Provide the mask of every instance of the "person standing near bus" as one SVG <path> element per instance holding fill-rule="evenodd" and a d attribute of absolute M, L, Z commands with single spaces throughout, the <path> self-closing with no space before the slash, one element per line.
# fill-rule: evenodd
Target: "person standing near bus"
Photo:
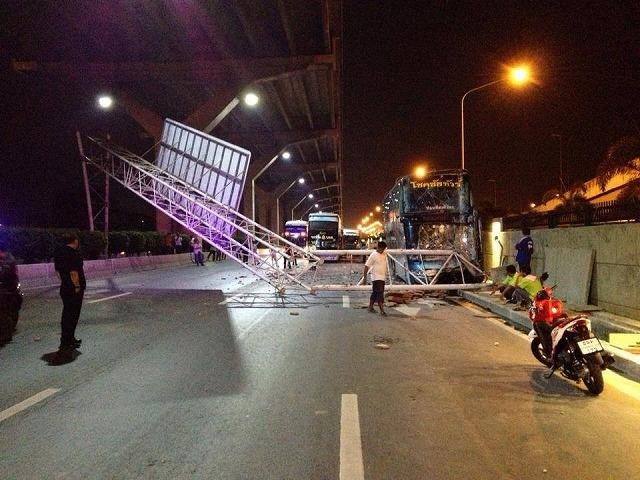
<path fill-rule="evenodd" d="M 373 305 L 377 302 L 382 316 L 388 316 L 384 310 L 384 293 L 385 281 L 388 269 L 388 263 L 387 256 L 385 252 L 387 246 L 384 241 L 380 241 L 377 245 L 376 251 L 371 254 L 365 264 L 364 269 L 364 282 L 366 285 L 367 279 L 367 275 L 370 271 L 372 279 L 372 290 L 368 310 L 371 314 L 375 312 Z"/>
<path fill-rule="evenodd" d="M 533 252 L 534 244 L 533 246 L 533 241 L 530 235 L 530 228 L 523 228 L 522 231 L 523 237 L 519 240 L 515 246 L 516 252 L 516 261 L 518 264 L 520 272 L 524 267 L 528 267 L 530 270 L 531 259 Z"/>

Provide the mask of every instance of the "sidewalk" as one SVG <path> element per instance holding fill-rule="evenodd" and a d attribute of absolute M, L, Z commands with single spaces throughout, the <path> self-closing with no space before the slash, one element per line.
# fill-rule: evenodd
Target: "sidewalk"
<path fill-rule="evenodd" d="M 627 333 L 632 334 L 640 334 L 640 321 L 614 315 L 607 312 L 595 311 L 587 314 L 590 318 L 593 332 L 601 341 L 606 349 L 613 353 L 616 361 L 611 369 L 633 381 L 640 382 L 640 354 L 633 354 L 609 344 L 611 334 Z M 515 304 L 505 304 L 502 298 L 496 294 L 492 296 L 487 292 L 459 291 L 461 297 L 498 315 L 519 330 L 527 332 L 531 330 L 531 322 L 528 317 L 527 311 L 514 310 Z M 569 315 L 577 313 L 568 311 Z"/>

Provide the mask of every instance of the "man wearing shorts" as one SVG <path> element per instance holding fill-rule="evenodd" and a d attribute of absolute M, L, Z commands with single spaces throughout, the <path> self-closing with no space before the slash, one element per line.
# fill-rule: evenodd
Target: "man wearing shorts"
<path fill-rule="evenodd" d="M 387 257 L 385 250 L 387 246 L 384 241 L 380 241 L 377 245 L 376 251 L 371 254 L 365 264 L 364 269 L 364 281 L 366 284 L 367 278 L 367 274 L 371 272 L 372 282 L 372 293 L 370 299 L 368 311 L 374 313 L 375 311 L 373 307 L 375 301 L 378 303 L 382 317 L 387 315 L 384 309 L 384 291 L 385 281 L 387 274 L 388 267 L 387 262 Z"/>

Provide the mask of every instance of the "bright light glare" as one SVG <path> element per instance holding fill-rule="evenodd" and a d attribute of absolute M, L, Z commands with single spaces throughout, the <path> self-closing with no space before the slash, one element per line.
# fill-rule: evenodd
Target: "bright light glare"
<path fill-rule="evenodd" d="M 113 105 L 113 98 L 107 95 L 103 95 L 98 98 L 98 105 L 103 109 L 108 109 L 112 107 Z"/>
<path fill-rule="evenodd" d="M 246 105 L 250 106 L 254 106 L 258 104 L 259 102 L 259 96 L 252 92 L 248 92 L 244 97 L 244 101 Z"/>
<path fill-rule="evenodd" d="M 530 203 L 530 208 L 535 208 L 536 206 L 536 204 L 534 203 Z"/>
<path fill-rule="evenodd" d="M 303 184 L 305 183 L 305 179 L 303 178 L 299 178 L 298 181 L 299 184 Z"/>
<path fill-rule="evenodd" d="M 381 212 L 381 208 L 380 206 L 376 206 L 375 208 L 376 212 Z"/>
<path fill-rule="evenodd" d="M 286 160 L 287 160 L 291 158 L 291 156 L 290 152 L 286 151 L 282 153 L 282 158 Z"/>
<path fill-rule="evenodd" d="M 530 77 L 530 73 L 528 67 L 524 66 L 520 66 L 511 69 L 510 76 L 512 84 L 521 85 L 529 81 Z"/>
<path fill-rule="evenodd" d="M 314 195 L 313 194 L 309 194 L 308 197 L 309 199 L 313 199 L 314 197 Z"/>
<path fill-rule="evenodd" d="M 320 207 L 319 206 L 319 204 L 317 203 L 313 206 L 316 208 Z"/>
<path fill-rule="evenodd" d="M 372 217 L 373 215 L 372 211 L 371 213 L 370 211 L 369 216 Z"/>
<path fill-rule="evenodd" d="M 423 178 L 427 175 L 427 171 L 426 167 L 422 166 L 417 166 L 414 171 L 414 175 L 418 178 Z"/>

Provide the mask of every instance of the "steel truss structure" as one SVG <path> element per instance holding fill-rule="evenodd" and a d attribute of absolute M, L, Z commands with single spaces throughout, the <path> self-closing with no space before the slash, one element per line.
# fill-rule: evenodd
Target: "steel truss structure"
<path fill-rule="evenodd" d="M 426 291 L 449 290 L 471 290 L 481 288 L 485 283 L 465 283 L 464 266 L 470 272 L 486 279 L 486 274 L 478 267 L 461 254 L 451 250 L 390 249 L 385 249 L 389 265 L 394 264 L 395 269 L 388 268 L 387 284 L 384 290 L 393 291 L 400 291 L 413 290 Z M 398 257 L 402 255 L 419 255 L 423 264 L 425 259 L 432 258 L 445 259 L 436 273 L 429 281 L 425 271 L 417 271 L 418 275 L 408 269 Z M 371 287 L 360 282 L 349 284 L 317 284 L 313 282 L 313 290 L 346 291 L 368 291 Z M 376 250 L 316 250 L 312 253 L 318 256 L 335 256 L 351 258 L 369 255 Z M 459 268 L 463 283 L 457 284 L 440 284 L 436 283 L 444 271 Z M 391 272 L 399 268 L 407 272 L 413 282 L 409 285 L 405 283 L 395 283 Z"/>
<path fill-rule="evenodd" d="M 188 183 L 167 172 L 150 162 L 107 140 L 89 137 L 91 141 L 105 151 L 107 155 L 85 156 L 86 161 L 107 174 L 128 189 L 179 223 L 193 234 L 201 237 L 224 254 L 276 288 L 279 293 L 284 293 L 287 286 L 296 285 L 310 291 L 314 289 L 302 281 L 301 277 L 309 270 L 322 263 L 322 259 L 289 241 L 204 193 Z M 301 258 L 300 267 L 294 270 L 284 270 L 284 261 Z M 262 249 L 266 254 L 259 254 L 257 249 Z M 283 268 L 278 267 L 282 259 Z"/>

